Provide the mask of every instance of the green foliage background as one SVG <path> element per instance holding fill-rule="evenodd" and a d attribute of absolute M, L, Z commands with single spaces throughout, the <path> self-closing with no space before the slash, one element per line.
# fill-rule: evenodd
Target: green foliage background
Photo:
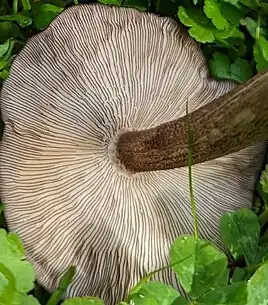
<path fill-rule="evenodd" d="M 206 56 L 211 73 L 216 79 L 231 79 L 239 83 L 245 82 L 258 71 L 262 71 L 268 68 L 268 0 L 262 0 L 100 0 L 101 3 L 133 7 L 143 11 L 147 11 L 176 18 L 188 28 L 188 34 L 200 43 Z M 71 5 L 76 4 L 78 0 L 30 0 L 0 0 L 0 79 L 6 79 L 10 65 L 15 55 L 25 43 L 28 37 L 46 28 L 49 23 L 65 8 Z"/>
<path fill-rule="evenodd" d="M 256 188 L 256 196 L 253 211 L 245 209 L 224 215 L 221 220 L 220 227 L 221 237 L 231 253 L 227 256 L 209 241 L 199 238 L 198 226 L 193 193 L 189 199 L 195 219 L 193 226 L 193 236 L 179 236 L 170 249 L 170 266 L 177 276 L 185 292 L 184 296 L 167 284 L 151 281 L 152 274 L 146 275 L 129 293 L 126 299 L 120 305 L 134 304 L 139 305 L 183 305 L 187 304 L 212 305 L 259 305 L 268 304 L 268 166 L 262 173 Z M 268 2 L 264 0 L 126 0 L 100 0 L 103 4 L 122 5 L 173 17 L 181 21 L 188 30 L 189 35 L 199 43 L 203 50 L 212 76 L 218 79 L 229 79 L 242 84 L 255 74 L 268 68 Z M 0 283 L 0 305 L 55 305 L 60 303 L 63 294 L 75 274 L 75 268 L 71 266 L 63 276 L 56 291 L 49 294 L 36 284 L 33 266 L 26 260 L 22 242 L 17 235 L 7 232 L 3 211 L 3 205 L 0 205 Z M 68 6 L 78 4 L 77 1 L 61 0 L 0 0 L 0 81 L 6 80 L 13 59 L 26 42 L 29 37 L 46 28 L 52 20 Z M 63 305 L 104 305 L 103 301 L 93 297 L 66 299 Z M 189 158 L 189 174 L 191 178 L 191 162 Z"/>

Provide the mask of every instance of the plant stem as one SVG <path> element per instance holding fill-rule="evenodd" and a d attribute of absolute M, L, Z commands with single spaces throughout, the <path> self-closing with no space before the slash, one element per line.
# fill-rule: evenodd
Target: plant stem
<path fill-rule="evenodd" d="M 75 274 L 75 267 L 73 266 L 72 265 L 62 277 L 60 280 L 58 288 L 53 292 L 46 305 L 57 305 L 60 301 L 61 300 L 64 293 L 71 282 Z"/>
<path fill-rule="evenodd" d="M 239 151 L 245 148 L 268 139 L 268 105 L 267 101 L 268 91 L 268 70 L 267 72 L 258 74 L 245 84 L 239 85 L 228 93 L 198 109 L 190 113 L 189 117 L 193 134 L 192 160 L 192 164 L 202 163 L 211 160 Z M 140 131 L 126 132 L 121 134 L 117 143 L 117 158 L 122 165 L 130 172 L 141 172 L 171 169 L 188 166 L 188 149 L 187 120 L 185 116 L 181 118 L 162 124 L 154 128 Z"/>
<path fill-rule="evenodd" d="M 256 34 L 256 42 L 259 38 L 260 34 L 260 24 L 261 22 L 260 15 L 259 13 L 257 19 Z"/>
<path fill-rule="evenodd" d="M 12 8 L 13 14 L 16 14 L 18 11 L 18 0 L 13 0 L 13 7 Z"/>
<path fill-rule="evenodd" d="M 29 11 L 31 10 L 31 5 L 30 0 L 21 0 L 22 4 L 24 10 Z"/>

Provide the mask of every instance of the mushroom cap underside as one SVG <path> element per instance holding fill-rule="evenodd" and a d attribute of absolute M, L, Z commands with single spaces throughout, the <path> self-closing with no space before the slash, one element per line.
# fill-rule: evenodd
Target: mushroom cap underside
<path fill-rule="evenodd" d="M 188 188 L 188 167 L 164 171 L 140 173 L 131 175 L 119 169 L 113 158 L 111 151 L 118 133 L 125 129 L 140 130 L 153 127 L 184 115 L 187 100 L 190 112 L 229 91 L 234 85 L 229 82 L 221 82 L 211 79 L 202 52 L 196 43 L 186 35 L 184 29 L 173 19 L 140 12 L 134 9 L 122 8 L 92 4 L 75 6 L 66 10 L 52 22 L 47 29 L 30 39 L 13 63 L 8 80 L 4 83 L 1 95 L 1 109 L 5 126 L 1 147 L 1 197 L 6 206 L 6 217 L 10 229 L 19 233 L 24 242 L 27 256 L 34 265 L 39 282 L 50 290 L 55 289 L 60 275 L 71 265 L 77 266 L 77 273 L 65 296 L 94 295 L 104 298 L 108 305 L 122 299 L 129 289 L 146 273 L 167 264 L 169 246 L 178 235 L 192 233 L 193 227 Z M 254 184 L 263 159 L 264 144 L 259 144 L 234 154 L 193 167 L 193 182 L 201 235 L 221 244 L 218 232 L 219 219 L 224 212 L 251 206 Z M 163 270 L 154 278 L 176 286 L 175 275 L 169 270 Z"/>

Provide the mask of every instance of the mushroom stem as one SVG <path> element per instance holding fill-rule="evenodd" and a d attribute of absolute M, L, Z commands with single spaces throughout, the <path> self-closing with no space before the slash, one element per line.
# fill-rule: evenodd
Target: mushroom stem
<path fill-rule="evenodd" d="M 217 99 L 189 114 L 176 120 L 165 123 L 151 129 L 124 133 L 119 137 L 117 145 L 117 157 L 126 169 L 132 172 L 140 172 L 172 169 L 187 166 L 188 162 L 188 120 L 191 128 L 192 140 L 192 152 L 193 164 L 200 163 L 221 157 L 228 154 L 233 153 L 262 141 L 268 139 L 268 72 L 258 74 L 245 84 L 236 86 L 234 89 Z"/>

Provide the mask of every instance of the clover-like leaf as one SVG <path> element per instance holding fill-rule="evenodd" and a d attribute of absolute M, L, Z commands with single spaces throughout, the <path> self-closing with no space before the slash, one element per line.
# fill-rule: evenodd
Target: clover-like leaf
<path fill-rule="evenodd" d="M 180 293 L 178 291 L 171 287 L 163 283 L 157 282 L 147 282 L 145 283 L 139 287 L 138 291 L 131 295 L 131 299 L 130 297 L 131 302 L 137 305 L 148 305 L 146 304 L 155 305 L 171 305 L 180 297 Z"/>
<path fill-rule="evenodd" d="M 46 28 L 52 21 L 58 15 L 65 9 L 49 3 L 45 3 L 41 4 L 37 2 L 36 4 L 33 4 L 33 11 L 34 21 L 35 25 L 38 30 L 42 30 Z"/>
<path fill-rule="evenodd" d="M 0 255 L 0 259 L 4 256 L 10 256 L 15 257 L 19 259 L 24 259 L 25 255 L 23 244 L 17 234 L 13 233 L 7 233 L 4 229 L 0 229 L 0 250 L 1 248 Z"/>
<path fill-rule="evenodd" d="M 205 0 L 204 11 L 207 17 L 211 19 L 213 24 L 214 24 L 217 29 L 221 30 L 225 29 L 229 27 L 229 23 L 228 21 L 223 15 L 220 8 L 220 3 L 216 0 Z"/>
<path fill-rule="evenodd" d="M 216 52 L 213 54 L 213 58 L 209 60 L 209 66 L 212 73 L 215 78 L 220 79 L 230 79 L 240 83 L 246 82 L 248 80 L 253 76 L 253 71 L 252 67 L 246 60 L 239 58 L 237 58 L 232 64 L 229 58 L 226 54 L 220 52 Z"/>
<path fill-rule="evenodd" d="M 98 298 L 94 297 L 75 297 L 77 298 L 73 298 L 65 300 L 62 304 L 63 305 L 104 305 L 104 302 Z"/>
<path fill-rule="evenodd" d="M 210 289 L 214 289 L 226 286 L 228 277 L 227 258 L 225 254 L 216 248 L 213 244 L 208 241 L 196 238 L 192 236 L 181 236 L 175 241 L 170 250 L 170 258 L 173 268 L 177 275 L 178 279 L 186 292 L 194 298 L 199 297 Z"/>
<path fill-rule="evenodd" d="M 12 274 L 7 267 L 0 262 L 0 304 L 7 304 L 7 305 L 11 304 L 12 300 L 10 300 L 15 291 L 15 280 Z"/>
<path fill-rule="evenodd" d="M 148 10 L 149 2 L 146 0 L 125 0 L 124 2 L 124 6 L 131 7 L 135 8 L 141 11 L 146 11 Z"/>
<path fill-rule="evenodd" d="M 16 234 L 12 233 L 7 233 L 4 229 L 0 229 L 0 262 L 11 272 L 15 279 L 15 285 L 18 292 L 24 293 L 29 291 L 33 288 L 33 284 L 35 279 L 35 275 L 33 267 L 29 262 L 24 260 L 25 256 L 24 250 L 22 242 Z"/>
<path fill-rule="evenodd" d="M 33 296 L 31 295 L 21 295 L 20 300 L 20 305 L 40 305 L 39 301 Z"/>
<path fill-rule="evenodd" d="M 213 34 L 214 28 L 210 21 L 203 13 L 203 12 L 197 9 L 189 8 L 179 7 L 178 14 L 178 16 L 181 22 L 185 25 L 191 28 L 188 30 L 189 35 L 199 42 L 205 43 L 208 42 L 213 42 L 215 39 L 214 32 Z"/>
<path fill-rule="evenodd" d="M 248 301 L 247 305 L 261 305 L 268 304 L 268 263 L 266 263 L 258 269 L 251 278 L 248 282 L 247 286 L 248 290 Z"/>
<path fill-rule="evenodd" d="M 244 256 L 248 265 L 256 263 L 256 257 L 258 249 L 259 238 L 260 234 L 260 225 L 257 217 L 255 213 L 248 209 L 241 209 L 235 212 L 230 212 L 223 215 L 220 222 L 220 233 L 222 238 L 226 245 L 230 250 L 235 259 L 239 258 L 240 256 Z"/>
<path fill-rule="evenodd" d="M 239 282 L 232 285 L 228 285 L 228 286 L 211 291 L 202 296 L 198 301 L 198 305 L 246 305 L 247 303 L 247 296 L 248 296 L 246 283 L 242 282 Z"/>
<path fill-rule="evenodd" d="M 122 0 L 99 0 L 100 3 L 109 5 L 113 5 L 120 6 L 122 2 Z"/>
<path fill-rule="evenodd" d="M 0 45 L 0 58 L 5 56 L 11 46 L 11 43 L 12 39 L 10 39 L 6 40 L 3 44 Z"/>
<path fill-rule="evenodd" d="M 16 288 L 17 291 L 22 293 L 26 293 L 30 291 L 34 286 L 35 275 L 33 266 L 27 261 L 22 261 L 14 257 L 10 256 L 5 256 L 0 257 L 0 262 L 6 266 L 11 272 L 15 278 Z"/>
<path fill-rule="evenodd" d="M 256 42 L 259 47 L 263 57 L 267 62 L 268 60 L 268 40 L 262 35 L 260 35 L 258 39 L 257 38 Z"/>

